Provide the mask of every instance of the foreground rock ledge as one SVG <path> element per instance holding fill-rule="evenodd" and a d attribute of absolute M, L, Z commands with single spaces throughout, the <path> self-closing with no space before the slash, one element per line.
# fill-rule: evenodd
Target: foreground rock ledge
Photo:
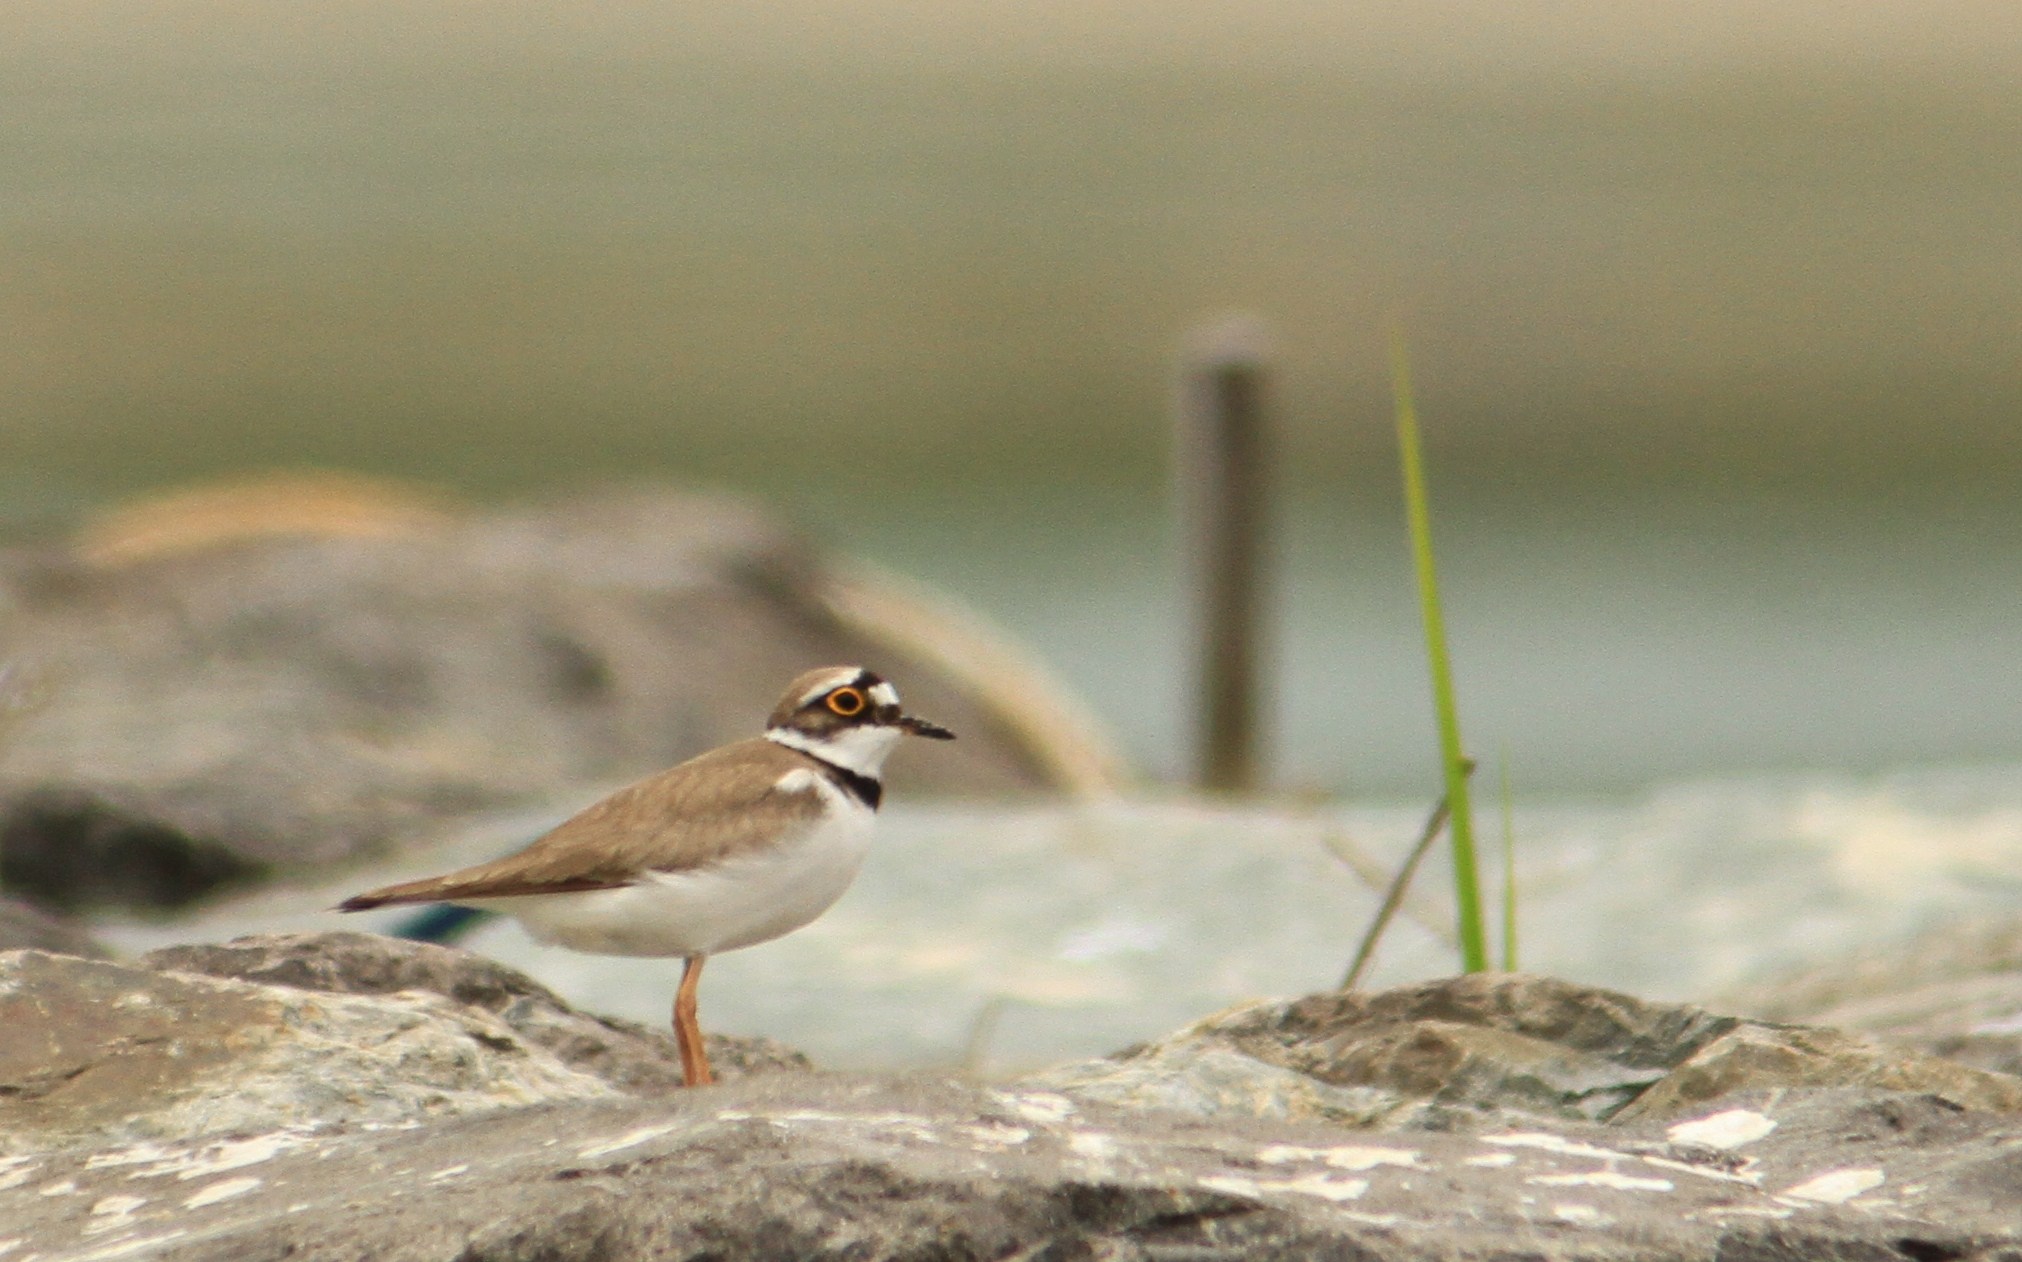
<path fill-rule="evenodd" d="M 1699 1118 L 1680 1136 L 1657 1127 L 1367 1136 L 1309 1124 L 1217 1124 L 1077 1104 L 1059 1093 L 930 1083 L 870 1082 L 824 1077 L 758 1079 L 662 1100 L 579 1100 L 456 1119 L 413 1130 L 285 1131 L 192 1145 L 158 1144 L 13 1159 L 0 1176 L 0 1219 L 27 1257 L 140 1256 L 173 1259 L 316 1257 L 434 1260 L 852 1257 L 856 1258 L 1151 1257 L 1909 1259 L 1991 1257 L 2022 1245 L 2013 1207 L 2018 1178 L 2012 1126 L 1926 1098 L 1862 1099 L 1848 1092 L 1810 1092 Z M 1741 1140 L 1773 1122 L 1775 1129 L 1739 1153 L 1704 1139 Z"/>
<path fill-rule="evenodd" d="M 1130 1054 L 995 1088 L 934 1079 L 874 1080 L 796 1071 L 778 1054 L 718 1089 L 672 1092 L 650 1066 L 673 1055 L 664 1038 L 576 1013 L 527 979 L 463 953 L 348 934 L 259 939 L 159 953 L 137 968 L 22 951 L 0 956 L 0 1171 L 0 1259 L 369 1257 L 377 1259 L 915 1258 L 1796 1259 L 2022 1258 L 2022 1083 L 1815 1028 L 1767 1025 L 1526 976 L 1458 978 L 1366 996 L 1323 995 L 1238 1009 Z M 37 1072 L 22 1031 L 52 1046 L 101 1051 Z M 284 1099 L 272 1065 L 289 1055 L 311 1067 Z"/>

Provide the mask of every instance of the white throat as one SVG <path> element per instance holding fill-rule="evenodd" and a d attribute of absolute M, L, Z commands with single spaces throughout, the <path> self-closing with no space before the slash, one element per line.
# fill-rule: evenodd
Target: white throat
<path fill-rule="evenodd" d="M 879 777 L 882 764 L 904 734 L 900 729 L 888 726 L 867 725 L 847 728 L 828 737 L 815 737 L 792 728 L 780 727 L 769 728 L 764 736 L 771 741 L 872 779 Z"/>

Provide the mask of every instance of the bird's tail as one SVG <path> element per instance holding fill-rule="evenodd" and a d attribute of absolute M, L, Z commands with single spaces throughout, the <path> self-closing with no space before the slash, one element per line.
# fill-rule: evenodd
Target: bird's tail
<path fill-rule="evenodd" d="M 349 897 L 337 905 L 335 909 L 342 912 L 364 911 L 383 906 L 439 901 L 443 894 L 441 878 L 429 878 L 390 885 Z"/>

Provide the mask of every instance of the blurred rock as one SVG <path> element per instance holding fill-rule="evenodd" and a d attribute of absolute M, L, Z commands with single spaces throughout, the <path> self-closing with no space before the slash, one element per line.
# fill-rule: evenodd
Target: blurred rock
<path fill-rule="evenodd" d="M 111 954 L 84 930 L 16 899 L 0 895 L 0 951 L 28 949 L 93 958 L 103 958 Z"/>
<path fill-rule="evenodd" d="M 542 1102 L 664 1092 L 680 1084 L 678 1057 L 671 1037 L 578 1014 L 523 977 L 466 953 L 350 933 L 321 938 L 263 939 L 166 951 L 134 967 L 23 950 L 0 958 L 0 1152 L 155 1141 L 333 1125 L 389 1125 Z M 724 1076 L 804 1066 L 804 1061 L 774 1044 L 715 1039 L 711 1049 Z"/>
<path fill-rule="evenodd" d="M 1973 918 L 1892 943 L 1731 991 L 1721 1001 L 1739 1011 L 1861 1031 L 1882 1041 L 1999 1073 L 2022 1074 L 2022 919 Z"/>
<path fill-rule="evenodd" d="M 1100 742 L 1060 727 L 1049 741 L 1031 703 L 994 697 L 923 648 L 932 620 L 917 614 L 882 636 L 834 561 L 751 505 L 723 497 L 637 489 L 595 493 L 552 506 L 463 516 L 442 512 L 337 513 L 329 531 L 284 513 L 267 529 L 234 530 L 200 505 L 91 534 L 74 550 L 17 551 L 0 557 L 0 655 L 35 694 L 0 743 L 0 884 L 49 907 L 181 905 L 224 886 L 387 854 L 469 815 L 608 787 L 757 731 L 785 682 L 813 664 L 862 660 L 896 679 L 910 704 L 959 731 L 961 742 L 894 763 L 896 792 L 1007 793 L 1086 784 L 1064 770 Z"/>
<path fill-rule="evenodd" d="M 1933 1095 L 1963 1109 L 2022 1111 L 2022 1079 L 1984 1072 L 1830 1030 L 1747 1021 L 1688 1006 L 1648 1003 L 1614 992 L 1525 975 L 1475 974 L 1373 993 L 1332 993 L 1239 1008 L 1108 1060 L 1061 1067 L 1027 1080 L 1081 1099 L 1214 1118 L 1318 1120 L 1379 1129 L 1472 1129 L 1634 1119 L 1664 1120 L 1733 1094 L 1819 1087 L 1859 1087 Z"/>

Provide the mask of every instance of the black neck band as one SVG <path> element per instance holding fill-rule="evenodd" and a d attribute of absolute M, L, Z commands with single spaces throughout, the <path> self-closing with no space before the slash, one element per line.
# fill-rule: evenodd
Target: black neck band
<path fill-rule="evenodd" d="M 841 787 L 874 811 L 879 807 L 882 795 L 882 786 L 879 780 L 810 753 L 810 757 Z"/>

